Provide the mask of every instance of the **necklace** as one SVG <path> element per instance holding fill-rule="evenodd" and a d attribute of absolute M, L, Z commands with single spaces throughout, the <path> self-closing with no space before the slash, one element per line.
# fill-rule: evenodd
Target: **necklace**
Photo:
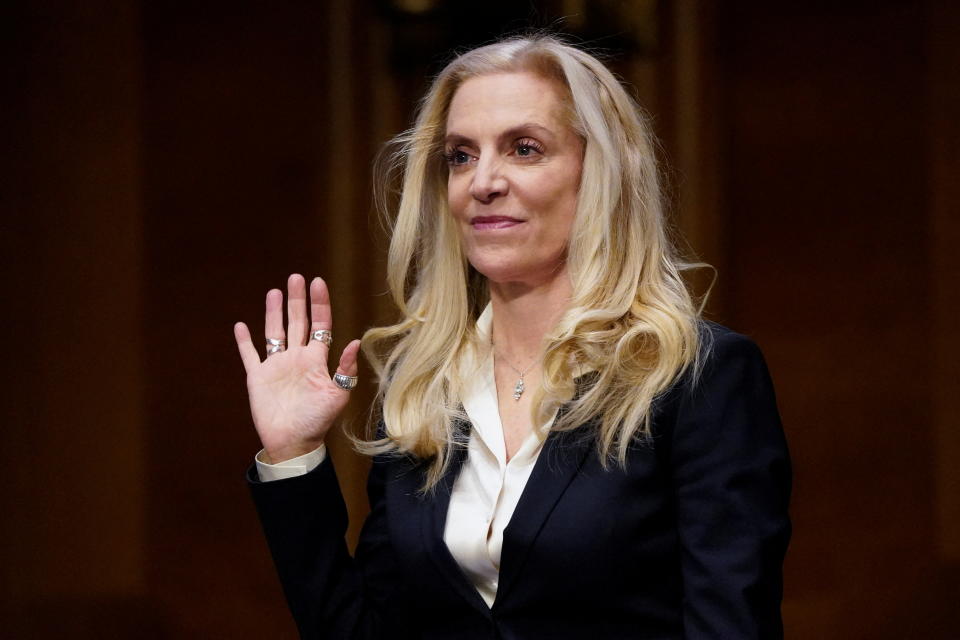
<path fill-rule="evenodd" d="M 519 401 L 525 389 L 524 376 L 537 364 L 538 360 L 534 360 L 526 369 L 521 370 L 514 366 L 506 357 L 500 356 L 507 365 L 517 373 L 519 377 L 514 386 L 513 398 L 515 401 Z"/>

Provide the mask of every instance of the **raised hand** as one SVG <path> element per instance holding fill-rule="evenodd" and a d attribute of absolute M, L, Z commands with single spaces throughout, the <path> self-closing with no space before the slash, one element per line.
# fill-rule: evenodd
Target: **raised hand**
<path fill-rule="evenodd" d="M 249 328 L 241 321 L 234 326 L 234 333 L 247 376 L 247 385 L 253 421 L 265 451 L 265 462 L 275 463 L 301 455 L 317 448 L 347 403 L 350 393 L 334 382 L 328 368 L 329 345 L 309 336 L 318 329 L 332 331 L 332 316 L 328 289 L 322 278 L 314 278 L 310 285 L 310 315 L 308 319 L 306 283 L 300 274 L 292 274 L 288 280 L 287 314 L 289 323 L 286 332 L 283 326 L 283 293 L 277 289 L 270 290 L 266 295 L 265 338 L 288 341 L 286 348 L 269 355 L 262 361 L 252 342 Z M 348 376 L 357 376 L 357 357 L 361 341 L 353 340 L 344 349 L 340 357 L 337 373 Z"/>

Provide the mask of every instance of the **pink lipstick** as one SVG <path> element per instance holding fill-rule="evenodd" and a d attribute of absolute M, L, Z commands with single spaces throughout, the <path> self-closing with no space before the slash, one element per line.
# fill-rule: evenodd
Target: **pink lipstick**
<path fill-rule="evenodd" d="M 505 229 L 522 223 L 524 221 L 505 216 L 478 216 L 470 220 L 470 223 L 473 228 L 480 230 Z"/>

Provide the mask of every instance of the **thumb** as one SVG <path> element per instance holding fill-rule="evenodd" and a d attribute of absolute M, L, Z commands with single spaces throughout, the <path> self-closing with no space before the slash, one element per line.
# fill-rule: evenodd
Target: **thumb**
<path fill-rule="evenodd" d="M 358 368 L 358 358 L 361 341 L 355 339 L 346 346 L 341 354 L 336 373 L 345 376 L 353 377 L 357 376 Z"/>

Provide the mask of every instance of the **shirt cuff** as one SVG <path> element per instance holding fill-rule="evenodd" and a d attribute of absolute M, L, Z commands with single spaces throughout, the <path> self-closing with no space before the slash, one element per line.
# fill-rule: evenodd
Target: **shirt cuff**
<path fill-rule="evenodd" d="M 262 461 L 261 457 L 265 450 L 261 450 L 255 457 L 255 463 L 261 483 L 304 475 L 308 473 L 320 465 L 326 458 L 326 446 L 322 443 L 317 449 L 297 457 L 274 464 L 270 464 Z"/>

